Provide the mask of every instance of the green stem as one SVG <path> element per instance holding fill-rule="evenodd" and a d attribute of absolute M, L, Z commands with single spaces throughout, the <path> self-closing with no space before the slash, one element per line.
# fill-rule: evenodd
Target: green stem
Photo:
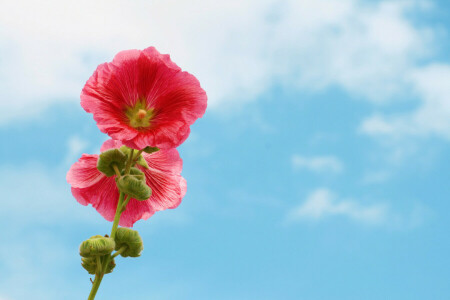
<path fill-rule="evenodd" d="M 121 210 L 124 199 L 124 195 L 125 196 L 123 192 L 120 192 L 120 194 L 116 210 L 116 212 L 112 228 L 110 237 L 113 239 L 115 238 L 115 233 L 117 229 L 119 222 L 121 214 Z"/>
<path fill-rule="evenodd" d="M 112 258 L 115 258 L 116 257 L 125 251 L 128 247 L 129 246 L 125 245 L 123 246 L 112 255 Z"/>
<path fill-rule="evenodd" d="M 113 170 L 114 169 L 117 176 L 118 177 L 122 176 L 121 175 L 119 170 L 116 164 L 111 165 L 113 166 Z"/>
<path fill-rule="evenodd" d="M 94 300 L 97 292 L 98 290 L 103 277 L 103 274 L 96 274 L 95 278 L 91 291 L 89 295 L 88 300 Z"/>
<path fill-rule="evenodd" d="M 143 149 L 142 149 L 138 151 L 136 157 L 134 158 L 133 163 L 136 163 L 139 158 L 140 154 L 141 155 L 143 151 Z"/>
<path fill-rule="evenodd" d="M 104 262 L 103 268 L 100 273 L 95 275 L 94 283 L 93 284 L 88 300 L 94 300 L 97 292 L 99 288 L 101 282 L 106 271 L 107 266 L 110 262 L 111 256 L 107 256 Z M 115 235 L 119 222 L 121 213 L 121 209 L 124 199 L 124 193 L 121 192 L 120 194 L 118 203 L 114 220 L 111 232 L 111 238 L 113 238 L 114 240 Z"/>
<path fill-rule="evenodd" d="M 92 300 L 94 299 L 101 282 L 107 266 L 110 262 L 111 256 L 107 256 L 104 262 L 103 268 L 100 273 L 96 274 L 95 277 L 94 281 L 88 300 Z M 124 193 L 121 192 L 119 198 L 115 216 L 111 232 L 111 238 L 114 239 L 115 235 L 118 225 L 120 219 L 121 211 L 122 204 L 124 200 Z"/>
<path fill-rule="evenodd" d="M 134 153 L 134 149 L 131 149 L 130 153 L 130 157 L 127 163 L 125 171 L 125 175 L 129 174 L 130 169 L 133 161 Z"/>
<path fill-rule="evenodd" d="M 97 268 L 96 273 L 97 274 L 101 274 L 102 268 L 101 258 L 100 256 L 96 256 L 96 264 L 97 262 L 96 270 Z"/>
<path fill-rule="evenodd" d="M 121 207 L 121 213 L 123 213 L 126 209 L 126 207 L 131 197 L 128 195 L 127 196 Z"/>
<path fill-rule="evenodd" d="M 94 300 L 95 297 L 107 268 L 108 265 L 113 257 L 109 255 L 104 258 L 104 264 L 100 274 L 96 274 L 94 281 L 88 300 Z M 118 227 L 120 219 L 121 213 L 123 212 L 122 208 L 125 196 L 124 192 L 120 192 L 118 203 L 116 209 L 116 211 L 110 237 L 113 239 L 115 238 L 116 231 Z M 133 148 L 131 154 L 126 167 L 125 174 L 128 174 L 133 160 Z M 115 171 L 118 177 L 120 176 L 120 172 L 118 172 L 118 168 L 116 166 Z M 128 204 L 129 197 L 127 202 Z"/>

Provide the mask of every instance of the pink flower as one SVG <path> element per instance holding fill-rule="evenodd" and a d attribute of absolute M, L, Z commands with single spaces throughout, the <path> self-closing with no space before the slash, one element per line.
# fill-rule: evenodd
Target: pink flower
<path fill-rule="evenodd" d="M 87 112 L 92 113 L 100 130 L 116 140 L 122 141 L 128 147 L 140 150 L 148 146 L 166 149 L 177 147 L 186 140 L 190 132 L 190 126 L 199 118 L 203 116 L 207 105 L 207 97 L 198 80 L 192 75 L 183 71 L 174 63 L 170 59 L 169 55 L 162 55 L 153 46 L 142 51 L 138 50 L 128 50 L 120 52 L 115 56 L 112 62 L 99 65 L 94 73 L 87 82 L 81 93 L 81 105 Z"/>
<path fill-rule="evenodd" d="M 162 150 L 149 154 L 141 153 L 148 164 L 149 169 L 144 169 L 137 165 L 145 175 L 147 184 L 152 190 L 152 195 L 148 200 L 140 201 L 131 198 L 126 209 L 121 216 L 119 225 L 128 227 L 132 227 L 135 222 L 141 219 L 146 220 L 157 211 L 175 208 L 179 205 L 186 192 L 186 180 L 180 175 L 182 168 L 182 160 L 179 155 L 177 150 L 173 148 L 174 149 Z M 72 194 L 80 204 L 85 205 L 91 204 L 106 220 L 113 221 L 115 214 L 118 201 L 119 193 L 114 177 L 106 177 L 102 172 L 98 171 L 96 166 L 99 155 L 95 155 L 83 154 L 81 158 L 72 166 L 67 174 L 66 178 L 68 182 L 72 187 Z M 101 152 L 113 148 L 118 148 L 123 144 L 120 142 L 109 140 L 102 145 Z"/>

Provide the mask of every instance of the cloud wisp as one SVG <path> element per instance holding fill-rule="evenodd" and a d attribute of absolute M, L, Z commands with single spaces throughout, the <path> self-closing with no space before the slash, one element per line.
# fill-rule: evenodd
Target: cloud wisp
<path fill-rule="evenodd" d="M 346 217 L 358 222 L 373 225 L 379 225 L 385 222 L 388 212 L 386 206 L 378 204 L 365 206 L 350 200 L 338 200 L 332 192 L 327 189 L 321 188 L 312 192 L 303 203 L 290 211 L 287 217 L 287 221 L 292 222 L 304 220 L 314 221 L 318 221 L 329 217 L 338 216 Z"/>
<path fill-rule="evenodd" d="M 163 52 L 170 52 L 175 62 L 197 76 L 207 92 L 211 109 L 237 106 L 245 102 L 254 100 L 276 84 L 311 91 L 326 89 L 331 86 L 339 86 L 350 94 L 375 102 L 394 100 L 416 83 L 406 77 L 422 59 L 430 56 L 435 43 L 433 28 L 420 27 L 407 17 L 409 12 L 424 12 L 428 6 L 426 1 L 385 1 L 374 3 L 358 0 L 331 1 L 327 0 L 292 0 L 281 3 L 273 0 L 254 1 L 197 1 L 186 3 L 171 1 L 155 2 L 139 1 L 127 2 L 120 0 L 91 2 L 86 0 L 68 1 L 48 1 L 44 4 L 21 0 L 6 2 L 0 14 L 1 39 L 0 50 L 5 59 L 0 64 L 0 122 L 5 124 L 19 118 L 37 115 L 47 106 L 56 101 L 77 100 L 82 86 L 99 62 L 110 60 L 115 53 L 122 49 L 141 48 L 154 45 Z"/>
<path fill-rule="evenodd" d="M 320 173 L 340 173 L 344 168 L 343 164 L 337 157 L 333 156 L 311 156 L 293 155 L 291 160 L 293 168 L 299 170 L 304 169 L 315 172 Z"/>
<path fill-rule="evenodd" d="M 397 139 L 404 137 L 420 137 L 435 136 L 450 140 L 450 65 L 436 64 L 414 71 L 410 77 L 414 85 L 416 94 L 424 101 L 419 106 L 412 111 L 400 114 L 387 116 L 378 114 L 366 119 L 362 124 L 360 128 L 362 132 L 373 136 L 384 137 L 389 137 Z"/>
<path fill-rule="evenodd" d="M 359 201 L 348 199 L 342 199 L 336 196 L 333 192 L 326 188 L 318 188 L 309 194 L 303 203 L 291 209 L 287 214 L 285 218 L 285 223 L 290 224 L 302 222 L 311 222 L 316 223 L 333 218 L 349 219 L 355 223 L 375 227 L 381 227 L 399 230 L 407 229 L 411 229 L 421 225 L 432 213 L 429 209 L 421 205 L 416 204 L 409 213 L 400 214 L 393 211 L 387 203 L 363 204 Z"/>

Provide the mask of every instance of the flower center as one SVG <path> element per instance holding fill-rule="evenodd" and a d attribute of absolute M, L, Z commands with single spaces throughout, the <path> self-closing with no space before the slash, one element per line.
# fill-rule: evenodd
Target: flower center
<path fill-rule="evenodd" d="M 139 109 L 139 111 L 137 113 L 137 117 L 140 119 L 144 119 L 147 114 L 147 111 L 143 109 Z"/>
<path fill-rule="evenodd" d="M 151 122 L 150 122 L 154 115 L 154 109 L 152 108 L 148 109 L 143 101 L 138 101 L 135 105 L 134 107 L 128 107 L 125 111 L 125 115 L 127 116 L 129 123 L 130 126 L 137 129 L 143 129 L 148 128 L 151 124 Z"/>

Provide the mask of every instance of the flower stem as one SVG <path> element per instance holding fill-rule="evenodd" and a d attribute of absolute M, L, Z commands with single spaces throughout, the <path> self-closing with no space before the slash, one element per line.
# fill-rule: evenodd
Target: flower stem
<path fill-rule="evenodd" d="M 94 281 L 88 300 L 94 300 L 104 275 L 106 268 L 109 263 L 111 259 L 111 256 L 107 256 L 104 261 L 103 269 L 102 269 L 100 273 L 96 274 L 95 277 Z M 121 192 L 119 198 L 116 210 L 116 212 L 112 228 L 110 237 L 114 239 L 117 228 L 119 223 L 120 217 L 122 210 L 122 206 L 124 199 L 125 194 Z"/>
<path fill-rule="evenodd" d="M 121 174 L 116 164 L 113 164 L 113 168 L 115 171 L 116 175 L 118 178 L 121 177 Z"/>
<path fill-rule="evenodd" d="M 97 263 L 96 267 L 97 271 L 96 269 L 96 274 L 101 274 L 102 268 L 102 264 L 101 260 L 102 261 L 100 256 L 96 256 L 96 265 Z"/>
<path fill-rule="evenodd" d="M 139 150 L 136 155 L 133 161 L 133 163 L 136 163 L 139 158 L 140 155 L 142 154 L 143 150 L 144 149 L 140 150 Z"/>
<path fill-rule="evenodd" d="M 103 277 L 103 274 L 96 274 L 95 278 L 91 291 L 89 295 L 88 300 L 94 300 L 95 296 L 97 292 Z"/>
<path fill-rule="evenodd" d="M 134 149 L 131 149 L 130 153 L 130 157 L 127 163 L 125 171 L 125 176 L 127 173 L 128 175 L 133 161 L 134 153 Z"/>
<path fill-rule="evenodd" d="M 125 196 L 123 192 L 120 192 L 120 194 L 116 210 L 116 212 L 112 228 L 110 237 L 113 239 L 115 238 L 115 233 L 117 229 L 119 222 L 121 214 L 121 210 L 124 199 L 124 195 Z"/>
<path fill-rule="evenodd" d="M 116 257 L 125 251 L 128 247 L 129 246 L 125 245 L 123 246 L 112 255 L 112 258 L 115 258 Z"/>
<path fill-rule="evenodd" d="M 121 213 L 122 213 L 124 212 L 129 201 L 131 197 L 128 195 L 127 196 L 121 207 Z"/>
<path fill-rule="evenodd" d="M 110 262 L 115 256 L 108 255 L 104 258 L 101 272 L 95 275 L 94 281 L 88 300 L 94 300 L 104 275 L 107 267 Z M 120 193 L 115 215 L 110 237 L 114 240 L 119 223 L 121 215 L 123 211 L 122 207 L 124 203 L 125 195 L 122 191 Z M 133 150 L 132 148 L 130 157 L 126 167 L 125 174 L 128 174 L 133 160 Z M 117 167 L 115 167 L 116 175 L 120 177 L 120 172 L 119 173 Z M 121 250 L 123 247 L 115 253 L 120 253 L 126 249 Z M 129 200 L 129 196 L 127 200 L 127 204 Z"/>

